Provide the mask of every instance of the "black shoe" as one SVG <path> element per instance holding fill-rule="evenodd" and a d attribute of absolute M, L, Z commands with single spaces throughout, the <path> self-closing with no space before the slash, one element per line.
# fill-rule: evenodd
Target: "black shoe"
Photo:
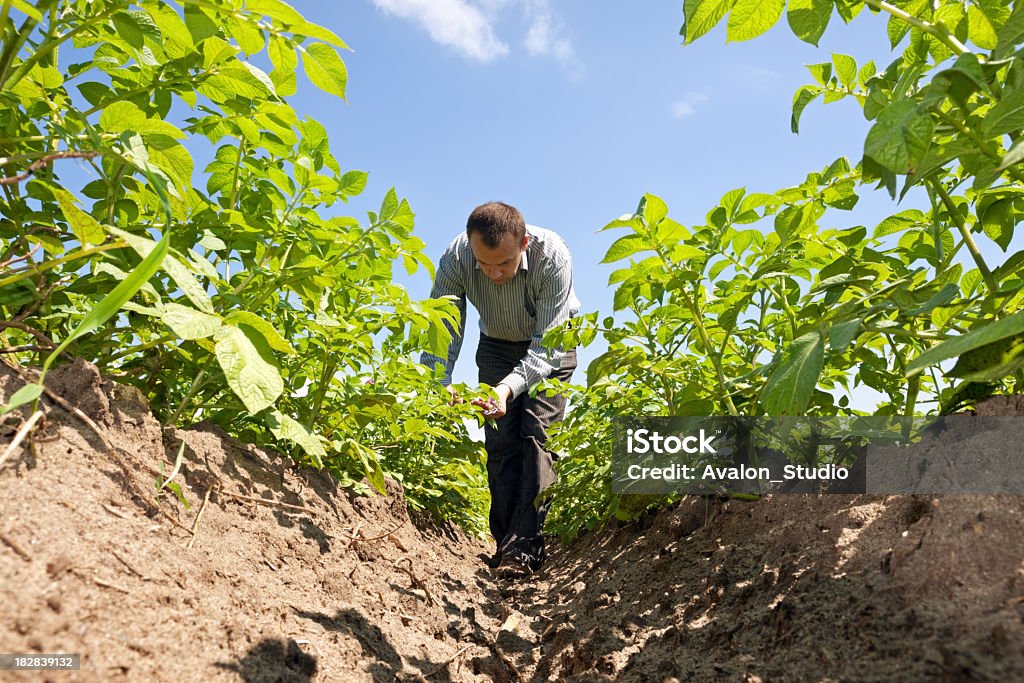
<path fill-rule="evenodd" d="M 504 554 L 500 563 L 498 566 L 503 569 L 508 569 L 515 572 L 526 573 L 532 573 L 538 571 L 543 563 L 543 558 L 531 556 L 521 552 L 509 552 Z"/>
<path fill-rule="evenodd" d="M 498 568 L 502 564 L 503 556 L 501 552 L 496 552 L 495 554 L 489 557 L 485 560 L 486 564 L 489 568 L 494 569 Z"/>

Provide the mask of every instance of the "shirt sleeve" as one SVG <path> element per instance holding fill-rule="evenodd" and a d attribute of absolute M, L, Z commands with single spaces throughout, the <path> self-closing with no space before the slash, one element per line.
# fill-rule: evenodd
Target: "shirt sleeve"
<path fill-rule="evenodd" d="M 443 364 L 445 373 L 441 381 L 443 386 L 451 385 L 454 366 L 462 347 L 466 321 L 466 292 L 458 266 L 454 243 L 445 251 L 440 260 L 431 292 L 430 298 L 441 298 L 445 296 L 455 296 L 458 310 L 458 330 L 446 321 L 445 325 L 452 337 L 445 359 L 427 352 L 421 353 L 420 363 L 432 369 L 439 363 Z"/>
<path fill-rule="evenodd" d="M 535 304 L 536 308 L 536 327 L 527 353 L 514 370 L 501 381 L 511 389 L 511 398 L 515 398 L 540 382 L 559 369 L 565 353 L 563 348 L 549 349 L 542 344 L 542 339 L 548 331 L 560 325 L 574 315 L 575 297 L 573 293 L 572 265 L 570 258 L 564 257 L 553 262 L 551 270 L 544 274 Z"/>

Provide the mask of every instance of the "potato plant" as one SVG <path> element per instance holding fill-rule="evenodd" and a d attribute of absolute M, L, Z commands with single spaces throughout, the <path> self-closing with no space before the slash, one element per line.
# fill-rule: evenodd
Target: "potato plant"
<path fill-rule="evenodd" d="M 614 414 L 723 415 L 856 415 L 848 395 L 861 384 L 885 396 L 873 414 L 906 416 L 948 411 L 989 393 L 1024 391 L 1024 250 L 1006 254 L 1001 263 L 987 262 L 978 243 L 986 239 L 1006 253 L 1024 209 L 1024 50 L 1024 5 L 997 0 L 884 2 L 879 0 L 685 0 L 682 34 L 689 44 L 725 20 L 728 40 L 754 39 L 785 16 L 796 37 L 816 45 L 833 15 L 848 23 L 864 11 L 888 13 L 888 34 L 897 57 L 883 70 L 836 53 L 830 62 L 808 66 L 814 81 L 794 95 L 791 127 L 797 133 L 804 109 L 815 100 L 854 100 L 872 124 L 857 164 L 839 158 L 798 185 L 767 194 L 730 191 L 707 213 L 704 225 L 684 226 L 671 219 L 660 198 L 646 194 L 635 211 L 604 227 L 625 232 L 609 249 L 604 262 L 623 264 L 610 277 L 617 316 L 588 315 L 581 323 L 551 335 L 550 343 L 586 345 L 601 335 L 609 347 L 588 369 L 586 387 L 576 388 L 572 401 L 577 406 L 553 444 L 571 455 L 562 462 L 551 525 L 565 537 L 615 516 L 626 519 L 663 500 L 636 500 L 611 494 L 607 480 L 610 419 Z M 899 211 L 873 227 L 834 227 L 873 184 L 901 200 L 913 188 L 923 189 L 928 205 Z"/>
<path fill-rule="evenodd" d="M 6 357 L 23 366 L 43 366 L 78 356 L 97 364 L 106 375 L 140 388 L 163 423 L 183 426 L 206 418 L 240 438 L 286 450 L 303 463 L 327 468 L 348 484 L 362 477 L 383 492 L 385 473 L 401 479 L 411 503 L 480 528 L 483 482 L 479 448 L 467 440 L 462 421 L 470 409 L 448 405 L 431 372 L 412 361 L 419 350 L 446 348 L 454 308 L 449 301 L 415 301 L 391 278 L 396 265 L 433 274 L 408 203 L 391 190 L 364 220 L 344 215 L 343 204 L 365 188 L 367 173 L 341 168 L 322 125 L 289 105 L 300 72 L 316 87 L 343 100 L 348 80 L 341 38 L 280 0 L 143 0 L 3 0 L 0 9 L 0 330 Z M 7 410 L 38 400 L 39 387 L 30 385 L 7 404 Z"/>

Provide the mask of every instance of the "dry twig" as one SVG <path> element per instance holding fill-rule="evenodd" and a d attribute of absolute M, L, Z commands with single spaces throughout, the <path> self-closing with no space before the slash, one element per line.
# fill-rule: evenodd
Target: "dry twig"
<path fill-rule="evenodd" d="M 4 534 L 0 534 L 0 540 L 10 548 L 27 562 L 31 562 L 31 556 L 17 543 Z"/>
<path fill-rule="evenodd" d="M 407 574 L 411 579 L 413 588 L 417 588 L 423 591 L 427 598 L 428 604 L 433 606 L 438 604 L 434 599 L 423 581 L 416 577 L 412 570 L 412 560 L 408 557 L 402 557 L 393 564 L 393 567 Z M 399 564 L 403 561 L 408 561 L 409 567 L 407 568 Z"/>
<path fill-rule="evenodd" d="M 425 678 L 428 678 L 438 673 L 447 667 L 473 646 L 471 645 L 466 645 L 458 651 L 450 658 L 429 671 L 421 675 Z"/>
<path fill-rule="evenodd" d="M 0 467 L 9 456 L 15 451 L 20 444 L 33 428 L 36 423 L 44 416 L 42 410 L 37 410 L 24 423 L 18 431 L 12 441 L 2 455 L 0 455 Z"/>
<path fill-rule="evenodd" d="M 367 538 L 360 538 L 357 536 L 358 532 L 354 535 L 349 537 L 353 542 L 363 542 L 379 540 L 386 538 L 400 529 L 409 521 L 408 518 L 389 531 L 381 535 Z M 362 527 L 362 522 L 358 525 Z"/>
<path fill-rule="evenodd" d="M 131 594 L 130 591 L 122 587 L 105 581 L 98 578 L 93 578 L 93 582 L 99 586 L 108 588 L 116 590 L 125 594 Z"/>
<path fill-rule="evenodd" d="M 17 184 L 29 177 L 39 170 L 50 165 L 54 160 L 63 159 L 90 159 L 100 155 L 100 151 L 64 151 L 46 155 L 29 165 L 26 171 L 17 175 L 0 178 L 0 185 L 8 185 Z M 4 159 L 0 161 L 6 162 L 8 160 Z"/>
<path fill-rule="evenodd" d="M 223 495 L 245 501 L 248 501 L 269 506 L 304 512 L 314 516 L 317 512 L 310 508 L 302 506 L 280 502 L 264 498 L 249 496 L 227 491 L 220 487 L 215 490 L 219 495 Z"/>
<path fill-rule="evenodd" d="M 209 502 L 210 496 L 212 492 L 213 488 L 207 488 L 204 497 L 203 502 L 193 524 L 191 532 L 192 536 L 187 546 L 188 550 L 192 548 L 197 536 L 197 532 L 199 524 Z"/>
<path fill-rule="evenodd" d="M 119 561 L 132 573 L 144 581 L 149 581 L 151 578 L 143 574 L 137 569 L 129 563 L 115 550 L 111 550 L 112 553 L 118 561 Z"/>

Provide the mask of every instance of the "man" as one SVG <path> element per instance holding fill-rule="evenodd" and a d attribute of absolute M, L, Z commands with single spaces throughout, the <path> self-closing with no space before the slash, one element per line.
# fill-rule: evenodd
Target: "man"
<path fill-rule="evenodd" d="M 474 209 L 467 222 L 466 232 L 457 237 L 442 254 L 431 295 L 434 299 L 448 295 L 458 297 L 459 329 L 453 331 L 446 359 L 425 353 L 420 361 L 430 367 L 443 363 L 445 375 L 442 381 L 456 401 L 461 401 L 451 384 L 452 370 L 460 351 L 465 328 L 467 297 L 479 311 L 481 335 L 476 357 L 480 382 L 493 387 L 498 399 L 496 407 L 478 399 L 473 402 L 484 407 L 486 416 L 496 418 L 496 426 L 485 426 L 485 446 L 491 503 L 489 525 L 498 549 L 488 563 L 492 567 L 513 564 L 536 571 L 545 558 L 542 528 L 548 506 L 546 500 L 535 506 L 537 495 L 557 479 L 552 465 L 556 456 L 545 448 L 547 428 L 564 416 L 565 397 L 529 396 L 529 389 L 550 376 L 568 382 L 577 363 L 575 350 L 548 350 L 540 343 L 545 333 L 578 313 L 580 305 L 573 288 L 571 256 L 564 241 L 552 231 L 526 225 L 518 209 L 500 202 L 490 202 Z"/>

